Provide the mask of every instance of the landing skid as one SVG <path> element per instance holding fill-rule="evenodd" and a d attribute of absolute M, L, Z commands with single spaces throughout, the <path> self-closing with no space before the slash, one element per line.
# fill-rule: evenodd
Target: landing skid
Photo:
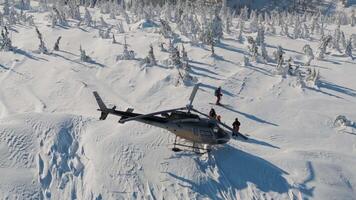
<path fill-rule="evenodd" d="M 208 153 L 212 150 L 208 148 L 203 148 L 196 146 L 196 143 L 193 143 L 193 145 L 188 145 L 177 143 L 177 136 L 176 136 L 174 144 L 174 147 L 172 149 L 173 152 L 180 152 L 185 150 L 182 149 L 175 146 L 177 146 L 191 148 L 191 152 L 192 151 L 197 154 L 203 154 Z"/>

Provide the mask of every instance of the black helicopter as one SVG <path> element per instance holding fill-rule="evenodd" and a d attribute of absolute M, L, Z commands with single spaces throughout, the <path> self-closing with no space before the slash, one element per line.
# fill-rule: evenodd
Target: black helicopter
<path fill-rule="evenodd" d="M 201 148 L 196 145 L 207 145 L 208 147 L 212 145 L 225 144 L 232 138 L 232 135 L 236 135 L 246 140 L 249 139 L 248 138 L 225 124 L 209 117 L 208 115 L 193 108 L 192 103 L 199 88 L 199 84 L 196 84 L 189 98 L 189 104 L 183 107 L 145 114 L 133 113 L 134 108 L 129 108 L 125 111 L 116 110 L 116 105 L 112 108 L 107 108 L 98 93 L 95 90 L 93 93 L 99 106 L 98 111 L 101 111 L 100 120 L 105 120 L 109 114 L 121 116 L 119 123 L 124 123 L 130 121 L 137 121 L 158 127 L 168 130 L 176 135 L 174 146 L 172 150 L 176 152 L 181 151 L 177 146 L 191 147 L 195 150 L 200 149 L 210 152 L 210 148 Z M 177 137 L 187 140 L 193 143 L 193 146 L 186 145 L 177 143 Z"/>

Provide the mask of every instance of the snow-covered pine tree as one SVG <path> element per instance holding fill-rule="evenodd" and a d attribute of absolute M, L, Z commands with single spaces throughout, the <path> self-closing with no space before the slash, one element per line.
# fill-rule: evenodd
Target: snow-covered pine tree
<path fill-rule="evenodd" d="M 35 27 L 38 38 L 40 41 L 39 47 L 38 49 L 39 53 L 48 54 L 49 54 L 48 49 L 47 49 L 43 40 L 42 34 L 40 32 L 37 27 Z"/>
<path fill-rule="evenodd" d="M 345 35 L 343 31 L 341 31 L 341 34 L 340 41 L 342 45 L 343 49 L 346 49 L 346 44 L 347 46 Z"/>
<path fill-rule="evenodd" d="M 243 41 L 243 36 L 244 26 L 244 22 L 241 20 L 239 20 L 239 33 L 238 34 L 237 39 L 241 44 Z"/>
<path fill-rule="evenodd" d="M 305 39 L 309 39 L 310 37 L 310 32 L 308 27 L 306 23 L 304 23 L 303 26 L 303 38 Z"/>
<path fill-rule="evenodd" d="M 187 53 L 183 44 L 182 45 L 182 54 L 181 52 L 182 56 L 182 63 L 187 63 L 188 66 L 188 64 L 189 59 Z"/>
<path fill-rule="evenodd" d="M 297 16 L 294 24 L 293 35 L 294 39 L 296 39 L 300 38 L 301 34 L 301 25 L 300 21 L 299 16 Z"/>
<path fill-rule="evenodd" d="M 248 36 L 247 39 L 249 46 L 248 44 L 248 49 L 250 54 L 250 58 L 251 57 L 253 61 L 257 61 L 258 53 L 258 47 L 254 39 L 250 36 Z"/>
<path fill-rule="evenodd" d="M 59 36 L 56 41 L 53 49 L 56 51 L 59 51 L 59 43 L 61 39 L 61 36 Z"/>
<path fill-rule="evenodd" d="M 112 44 L 116 44 L 117 42 L 114 34 L 112 34 Z"/>
<path fill-rule="evenodd" d="M 160 31 L 162 35 L 166 38 L 171 38 L 173 35 L 172 29 L 167 21 L 166 21 L 162 19 L 160 19 L 161 26 L 160 27 Z"/>
<path fill-rule="evenodd" d="M 79 48 L 80 52 L 80 60 L 83 62 L 90 62 L 91 60 L 91 58 L 87 55 L 86 54 L 85 50 L 83 50 L 81 44 L 80 46 L 80 50 Z"/>
<path fill-rule="evenodd" d="M 223 36 L 223 26 L 222 21 L 218 14 L 216 13 L 211 23 L 210 28 L 212 36 L 216 42 L 220 42 L 220 40 Z"/>
<path fill-rule="evenodd" d="M 308 45 L 306 45 L 303 47 L 303 51 L 306 57 L 306 62 L 303 64 L 306 66 L 310 66 L 311 61 L 315 58 L 314 57 L 313 51 L 310 46 L 311 45 L 306 44 Z"/>
<path fill-rule="evenodd" d="M 180 68 L 182 67 L 182 64 L 180 55 L 179 51 L 177 47 L 174 47 L 172 51 L 168 52 L 170 53 L 169 56 L 169 64 L 171 67 Z"/>
<path fill-rule="evenodd" d="M 345 55 L 351 58 L 352 59 L 354 59 L 352 53 L 352 46 L 351 37 L 347 42 L 345 50 Z"/>
<path fill-rule="evenodd" d="M 10 14 L 10 7 L 9 0 L 4 0 L 3 7 L 3 15 L 7 16 L 8 15 Z"/>
<path fill-rule="evenodd" d="M 13 50 L 12 42 L 9 36 L 9 34 L 8 30 L 6 26 L 4 26 L 4 30 L 3 28 L 1 32 L 0 43 L 0 50 L 3 51 L 9 51 Z"/>
<path fill-rule="evenodd" d="M 150 50 L 149 50 L 148 55 L 145 59 L 145 62 L 146 66 L 151 66 L 156 65 L 156 60 L 155 58 L 152 43 L 150 46 Z"/>
<path fill-rule="evenodd" d="M 275 58 L 276 63 L 278 63 L 280 59 L 283 59 L 283 54 L 285 53 L 283 49 L 280 45 L 278 45 L 276 51 L 273 52 L 274 60 Z"/>
<path fill-rule="evenodd" d="M 262 43 L 261 46 L 261 55 L 265 62 L 268 62 L 269 61 L 269 57 L 268 52 L 266 48 L 266 44 L 264 43 Z"/>
<path fill-rule="evenodd" d="M 341 36 L 340 25 L 338 25 L 334 32 L 334 35 L 332 39 L 333 48 L 336 50 L 340 52 L 341 50 L 340 51 L 340 47 L 339 45 Z"/>
<path fill-rule="evenodd" d="M 352 34 L 350 38 L 352 38 L 352 46 L 355 50 L 356 48 L 356 34 Z"/>
<path fill-rule="evenodd" d="M 124 36 L 124 43 L 123 48 L 124 46 L 123 53 L 117 57 L 117 60 L 131 60 L 135 59 L 135 54 L 133 50 L 128 50 L 128 45 L 126 40 L 126 36 Z"/>
<path fill-rule="evenodd" d="M 332 36 L 328 35 L 329 36 L 326 36 L 322 38 L 318 48 L 317 54 L 317 58 L 318 60 L 322 60 L 323 59 L 326 52 L 327 47 L 328 45 L 332 40 Z"/>
<path fill-rule="evenodd" d="M 117 32 L 120 33 L 125 33 L 125 30 L 123 24 L 121 20 L 119 20 L 117 26 Z"/>
<path fill-rule="evenodd" d="M 244 56 L 244 61 L 243 59 L 244 63 L 243 61 L 243 66 L 245 66 L 245 67 L 250 65 L 250 62 L 248 57 L 246 56 Z"/>
<path fill-rule="evenodd" d="M 87 7 L 85 7 L 84 22 L 85 25 L 90 27 L 91 26 L 93 22 L 92 17 Z"/>
<path fill-rule="evenodd" d="M 265 29 L 263 25 L 261 23 L 258 27 L 258 31 L 256 32 L 258 32 L 256 37 L 256 41 L 255 39 L 257 45 L 260 46 L 265 42 Z"/>
<path fill-rule="evenodd" d="M 355 10 L 352 10 L 351 13 L 350 19 L 351 17 L 350 22 L 350 24 L 353 28 L 356 24 L 356 21 Z"/>

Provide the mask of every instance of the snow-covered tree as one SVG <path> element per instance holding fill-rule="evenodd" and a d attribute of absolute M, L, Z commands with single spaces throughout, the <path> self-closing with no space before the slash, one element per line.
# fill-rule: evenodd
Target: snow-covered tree
<path fill-rule="evenodd" d="M 353 28 L 356 24 L 356 21 L 355 10 L 352 10 L 351 17 L 350 16 L 351 19 L 350 24 Z"/>
<path fill-rule="evenodd" d="M 353 59 L 352 50 L 352 46 L 351 37 L 347 42 L 345 50 L 345 55 L 351 58 L 352 59 Z"/>
<path fill-rule="evenodd" d="M 356 49 L 356 34 L 352 34 L 350 38 L 353 38 L 351 39 L 352 41 L 352 47 Z"/>
<path fill-rule="evenodd" d="M 166 38 L 171 38 L 173 35 L 172 29 L 167 21 L 166 21 L 162 19 L 160 19 L 161 26 L 160 27 L 160 31 L 162 35 Z"/>
<path fill-rule="evenodd" d="M 244 61 L 243 59 L 244 63 L 243 61 L 243 66 L 245 66 L 245 67 L 250 65 L 250 62 L 248 57 L 246 56 L 244 56 Z"/>
<path fill-rule="evenodd" d="M 86 54 L 85 50 L 83 50 L 81 44 L 80 46 L 80 50 L 79 48 L 80 52 L 80 60 L 83 62 L 90 62 L 91 60 L 91 58 L 87 55 Z"/>
<path fill-rule="evenodd" d="M 323 37 L 319 45 L 317 53 L 317 59 L 319 60 L 323 59 L 326 52 L 327 47 L 332 40 L 332 36 L 328 35 L 330 36 Z"/>
<path fill-rule="evenodd" d="M 179 51 L 177 47 L 174 47 L 172 51 L 169 52 L 169 65 L 172 67 L 180 68 L 182 65 L 182 63 Z"/>
<path fill-rule="evenodd" d="M 223 36 L 223 26 L 221 18 L 217 15 L 219 14 L 215 14 L 215 15 L 211 23 L 211 33 L 213 38 L 218 42 L 220 41 L 220 40 Z"/>
<path fill-rule="evenodd" d="M 257 31 L 258 33 L 256 37 L 256 41 L 255 39 L 257 45 L 260 46 L 261 46 L 261 44 L 265 42 L 265 30 L 264 26 L 260 25 L 259 27 L 258 25 L 258 31 Z"/>
<path fill-rule="evenodd" d="M 6 26 L 3 27 L 5 28 L 1 31 L 0 44 L 0 50 L 3 51 L 9 51 L 13 50 L 12 42 L 9 36 L 9 34 L 8 30 Z"/>
<path fill-rule="evenodd" d="M 262 43 L 261 46 L 261 55 L 265 62 L 266 62 L 270 59 L 269 58 L 268 52 L 266 48 L 266 44 L 264 43 Z"/>
<path fill-rule="evenodd" d="M 126 35 L 124 38 L 124 43 L 123 48 L 124 46 L 123 53 L 117 57 L 117 60 L 131 60 L 135 59 L 135 54 L 133 50 L 128 50 L 128 45 L 126 41 Z"/>
<path fill-rule="evenodd" d="M 340 41 L 342 45 L 342 46 L 345 50 L 347 44 L 346 41 L 345 35 L 343 31 L 341 31 Z"/>
<path fill-rule="evenodd" d="M 339 26 L 335 29 L 334 34 L 334 35 L 332 39 L 333 48 L 337 50 L 338 51 L 340 51 L 340 46 L 339 46 L 341 35 L 340 26 Z"/>
<path fill-rule="evenodd" d="M 9 0 L 4 0 L 3 7 L 3 15 L 5 15 L 5 16 L 10 14 L 10 7 Z"/>
<path fill-rule="evenodd" d="M 299 18 L 300 17 L 296 17 L 296 20 L 294 24 L 293 35 L 294 39 L 296 39 L 300 38 L 301 34 L 301 24 Z"/>
<path fill-rule="evenodd" d="M 312 71 L 311 69 L 311 73 L 307 75 L 306 80 L 309 84 L 310 86 L 310 84 L 315 87 L 317 87 L 319 83 L 320 78 L 320 74 L 319 70 L 317 71 L 316 72 L 315 67 Z"/>
<path fill-rule="evenodd" d="M 237 38 L 237 39 L 241 44 L 243 40 L 244 23 L 242 20 L 239 20 L 239 32 Z"/>
<path fill-rule="evenodd" d="M 182 43 L 182 54 L 181 52 L 182 56 L 182 63 L 188 63 L 189 59 L 187 54 L 187 50 L 186 52 L 184 45 Z"/>
<path fill-rule="evenodd" d="M 310 45 L 306 44 L 308 45 L 306 45 L 303 47 L 303 51 L 306 57 L 306 62 L 303 64 L 306 66 L 310 66 L 311 61 L 314 59 L 314 56 L 312 48 L 311 49 Z"/>
<path fill-rule="evenodd" d="M 149 49 L 148 56 L 144 59 L 144 63 L 147 65 L 145 66 L 151 66 L 156 65 L 156 60 L 155 58 L 152 43 L 150 46 L 150 51 Z"/>
<path fill-rule="evenodd" d="M 283 56 L 285 52 L 284 51 L 282 47 L 278 45 L 276 51 L 273 52 L 273 55 L 275 59 L 276 63 L 282 62 L 283 65 L 284 60 Z"/>
<path fill-rule="evenodd" d="M 36 26 L 36 29 L 35 27 L 38 38 L 40 41 L 40 43 L 38 49 L 39 53 L 48 54 L 49 54 L 48 49 L 47 49 L 43 40 L 42 34 L 40 32 Z"/>
<path fill-rule="evenodd" d="M 125 30 L 123 24 L 121 20 L 119 20 L 117 26 L 117 32 L 120 33 L 125 33 Z"/>
<path fill-rule="evenodd" d="M 250 56 L 252 59 L 252 60 L 256 61 L 258 56 L 258 47 L 254 39 L 250 36 L 248 36 L 247 39 L 249 46 L 248 44 L 248 48 L 250 55 Z"/>
<path fill-rule="evenodd" d="M 85 7 L 84 22 L 85 25 L 90 27 L 93 23 L 92 17 L 87 7 Z"/>
<path fill-rule="evenodd" d="M 56 51 L 59 51 L 59 43 L 61 39 L 61 36 L 59 36 L 56 41 L 53 49 Z"/>

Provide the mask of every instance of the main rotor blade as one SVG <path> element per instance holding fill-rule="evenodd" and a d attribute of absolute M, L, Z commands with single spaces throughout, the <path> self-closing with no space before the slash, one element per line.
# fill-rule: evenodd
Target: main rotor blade
<path fill-rule="evenodd" d="M 200 85 L 200 83 L 197 83 L 194 87 L 190 96 L 189 100 L 189 104 L 187 105 L 188 111 L 189 112 L 192 107 L 193 102 L 195 97 Z"/>
<path fill-rule="evenodd" d="M 215 119 L 211 119 L 214 120 L 220 125 L 224 127 L 234 133 L 240 136 L 244 139 L 246 140 L 249 138 L 236 131 L 232 128 L 225 124 Z M 191 110 L 209 118 L 211 118 L 210 116 L 197 110 L 193 108 Z"/>
<path fill-rule="evenodd" d="M 118 122 L 123 123 L 124 123 L 128 121 L 137 120 L 143 118 L 152 116 L 161 114 L 169 112 L 177 111 L 178 110 L 182 110 L 186 109 L 186 107 L 182 107 L 182 108 L 171 109 L 157 112 L 152 113 L 144 114 L 134 117 L 123 119 Z"/>

